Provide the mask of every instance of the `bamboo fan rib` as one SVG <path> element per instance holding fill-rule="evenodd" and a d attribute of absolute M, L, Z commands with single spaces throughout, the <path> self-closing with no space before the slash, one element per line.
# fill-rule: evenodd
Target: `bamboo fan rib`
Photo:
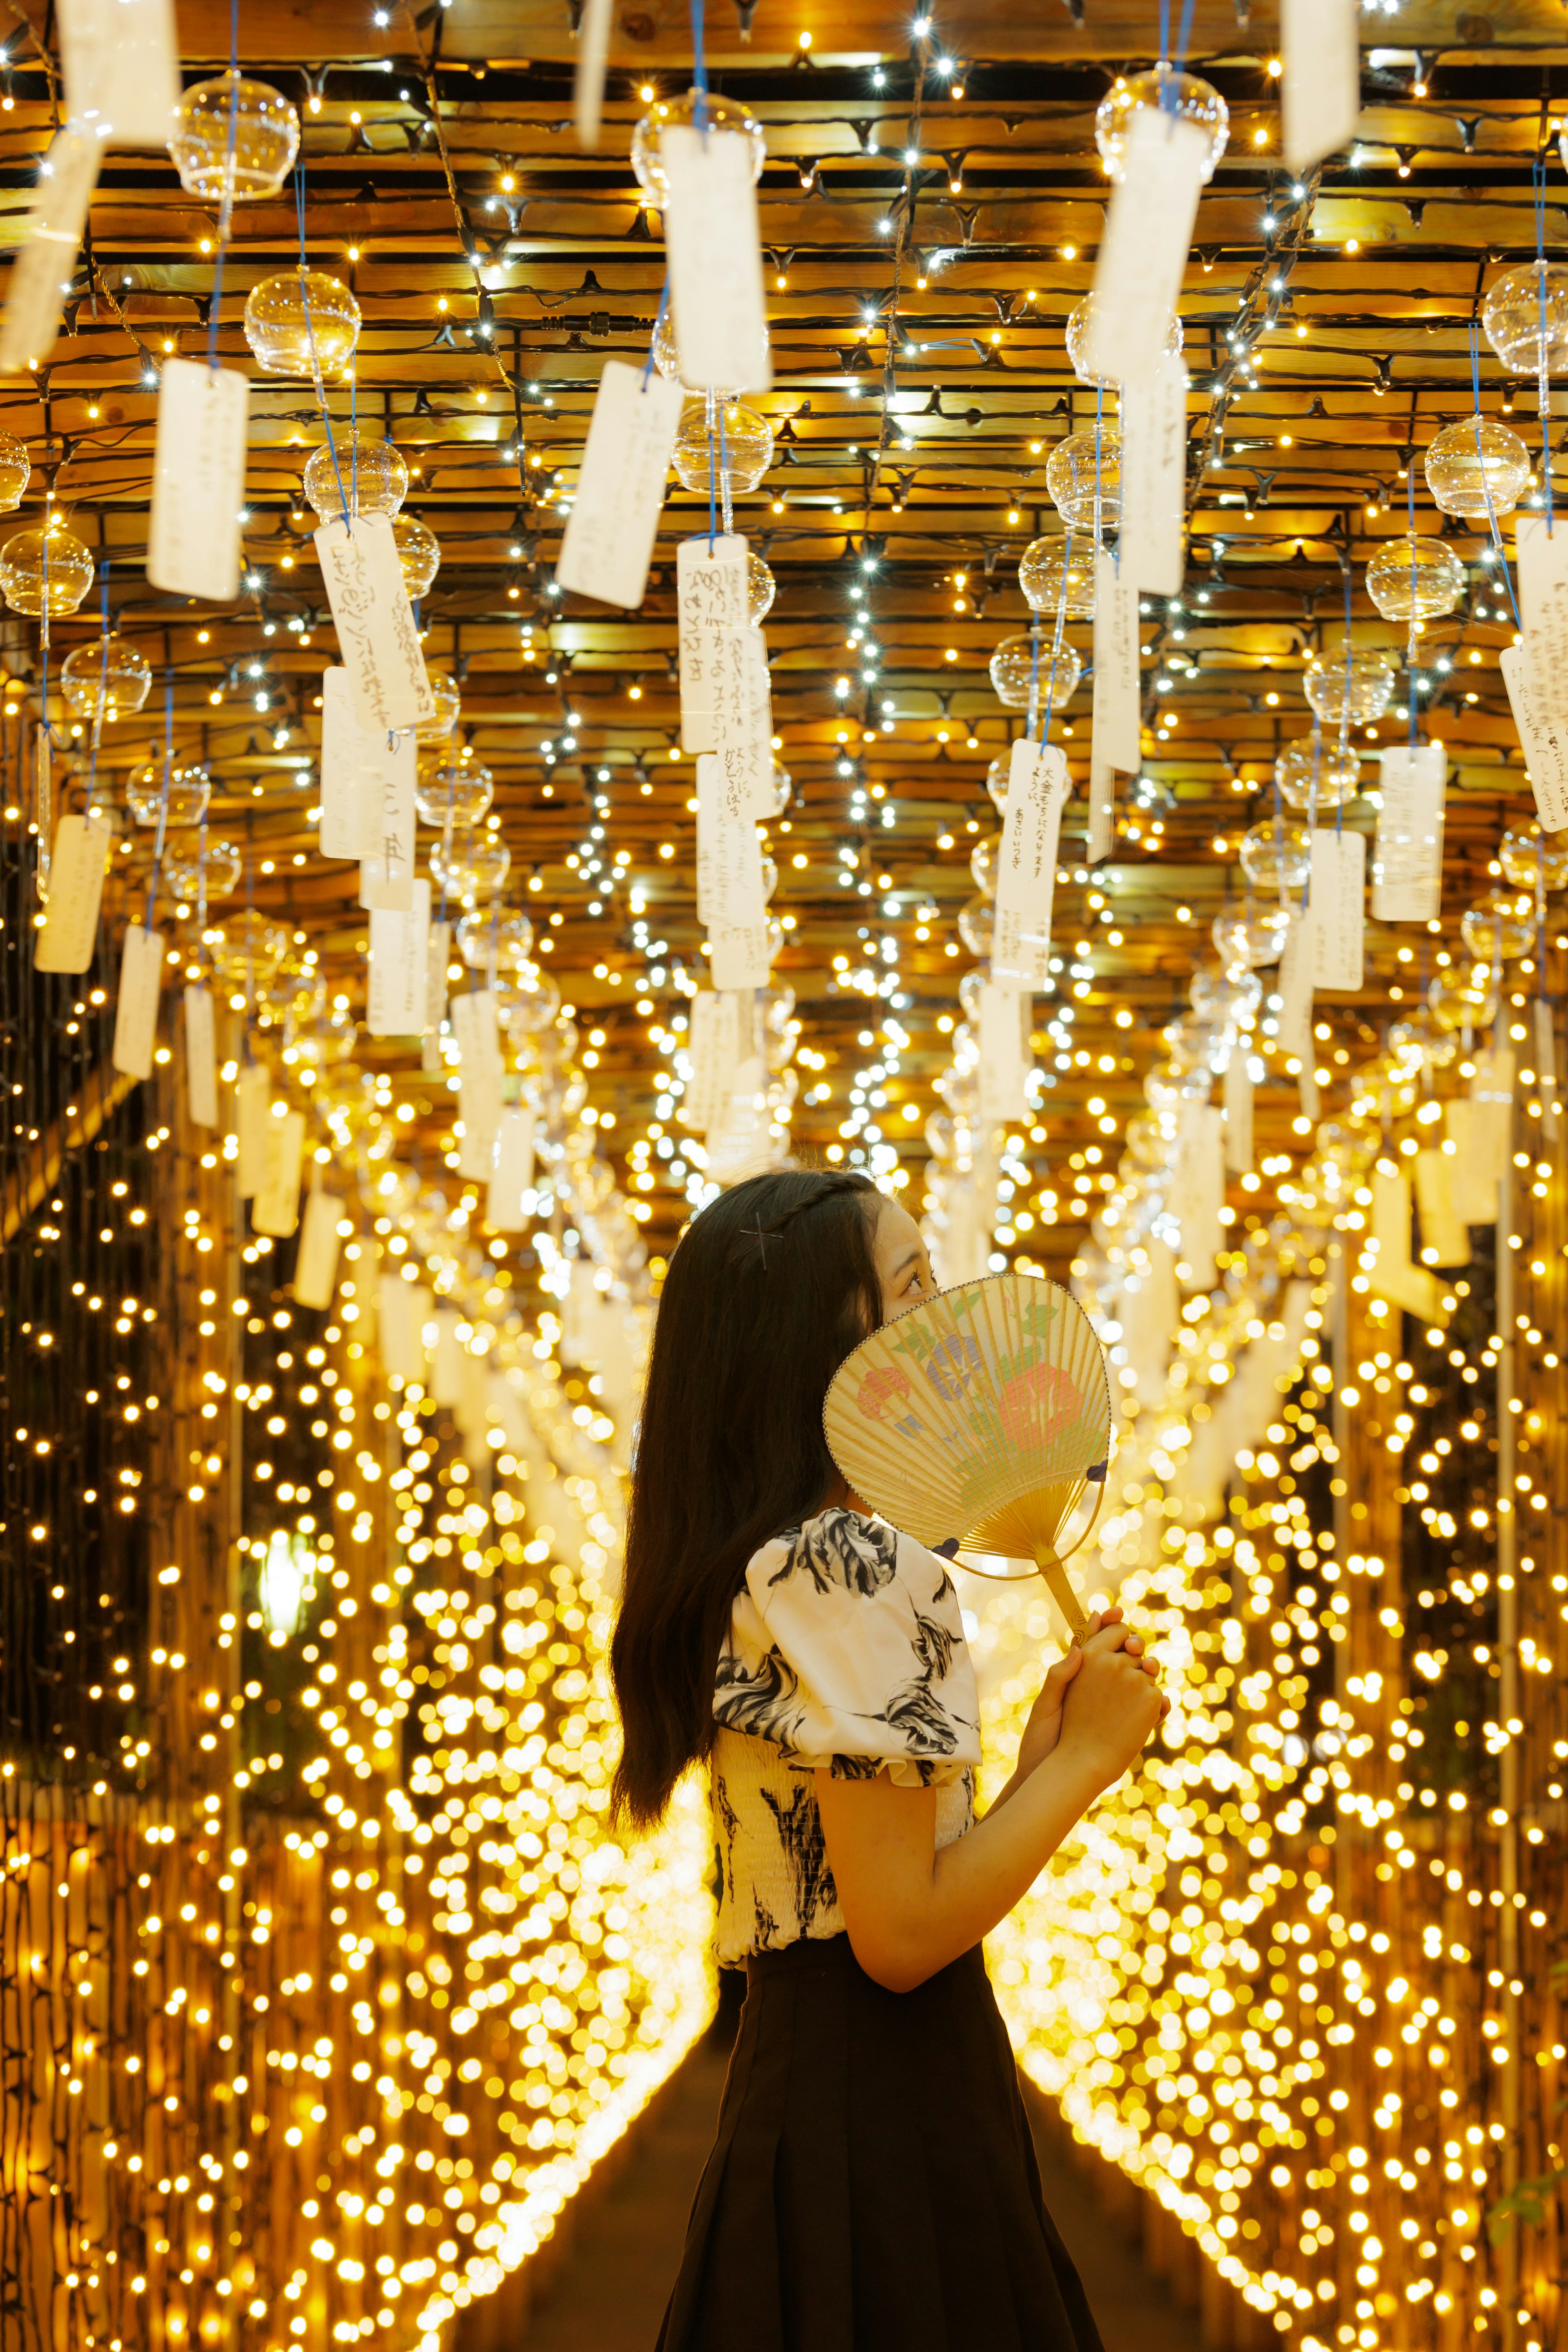
<path fill-rule="evenodd" d="M 1109 1390 L 1102 1350 L 1085 1313 L 1064 1288 L 1042 1277 L 1012 1273 L 945 1289 L 868 1337 L 839 1368 L 824 1403 L 824 1427 L 834 1459 L 857 1493 L 891 1523 L 932 1547 L 956 1538 L 964 1547 L 1036 1560 L 1077 1636 L 1087 1623 L 1056 1547 L 1096 1467 L 1103 1473 L 1111 1429 Z"/>

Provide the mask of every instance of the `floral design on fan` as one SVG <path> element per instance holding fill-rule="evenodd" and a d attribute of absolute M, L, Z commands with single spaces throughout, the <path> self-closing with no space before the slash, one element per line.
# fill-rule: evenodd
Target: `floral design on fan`
<path fill-rule="evenodd" d="M 909 1376 L 897 1366 L 887 1365 L 871 1370 L 861 1383 L 856 1396 L 858 1410 L 868 1419 L 880 1422 L 889 1406 L 900 1404 L 913 1392 Z M 926 1425 L 910 1406 L 899 1412 L 891 1425 L 900 1435 L 913 1438 L 926 1433 Z"/>
<path fill-rule="evenodd" d="M 924 1367 L 926 1377 L 940 1396 L 950 1401 L 961 1395 L 981 1366 L 984 1359 L 979 1344 L 972 1339 L 949 1336 L 938 1341 Z"/>
<path fill-rule="evenodd" d="M 856 1400 L 859 1411 L 868 1418 L 879 1419 L 890 1402 L 910 1397 L 913 1390 L 909 1376 L 896 1366 L 885 1365 L 871 1370 L 861 1382 Z"/>
<path fill-rule="evenodd" d="M 804 1568 L 817 1591 L 826 1593 L 838 1588 L 868 1599 L 893 1580 L 897 1569 L 897 1538 L 894 1529 L 838 1507 L 828 1508 L 804 1527 L 783 1531 L 777 1539 L 788 1547 L 784 1561 L 769 1579 L 770 1587 L 784 1582 Z"/>
<path fill-rule="evenodd" d="M 1005 1381 L 999 1391 L 998 1409 L 1005 1434 L 1016 1445 L 1039 1444 L 1056 1436 L 1083 1412 L 1084 1400 L 1080 1389 L 1061 1368 L 1036 1362 Z"/>

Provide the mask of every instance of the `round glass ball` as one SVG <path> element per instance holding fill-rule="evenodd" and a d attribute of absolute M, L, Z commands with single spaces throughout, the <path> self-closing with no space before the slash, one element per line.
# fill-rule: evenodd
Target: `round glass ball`
<path fill-rule="evenodd" d="M 1506 269 L 1489 288 L 1481 310 L 1481 330 L 1505 370 L 1535 379 L 1543 372 L 1560 373 L 1568 356 L 1568 266 L 1541 259 Z"/>
<path fill-rule="evenodd" d="M 520 973 L 529 965 L 534 936 L 533 924 L 524 913 L 501 910 L 465 914 L 457 925 L 457 944 L 464 963 L 473 971 L 487 971 L 493 965 L 499 972 Z"/>
<path fill-rule="evenodd" d="M 705 399 L 689 400 L 681 414 L 671 457 L 678 478 L 688 490 L 706 496 L 727 474 L 731 496 L 746 495 L 759 485 L 773 460 L 773 435 L 763 416 L 733 398 L 718 403 L 710 447 Z"/>
<path fill-rule="evenodd" d="M 1105 530 L 1116 530 L 1121 520 L 1121 436 L 1113 429 L 1102 425 L 1098 433 L 1091 429 L 1070 433 L 1055 446 L 1046 467 L 1047 489 L 1068 530 L 1077 531 L 1094 528 L 1098 501 L 1099 522 Z"/>
<path fill-rule="evenodd" d="M 994 692 L 1007 709 L 1029 710 L 1032 697 L 1037 698 L 1037 708 L 1044 709 L 1048 700 L 1054 709 L 1064 706 L 1077 688 L 1081 672 L 1081 658 L 1071 646 L 1064 642 L 1054 655 L 1043 631 L 1037 650 L 1032 635 L 1020 634 L 1005 638 L 995 649 L 987 667 Z"/>
<path fill-rule="evenodd" d="M 176 828 L 199 824 L 205 815 L 210 796 L 210 781 L 204 770 L 174 770 L 169 778 L 166 824 Z M 126 787 L 126 805 L 136 823 L 150 827 L 157 825 L 163 803 L 163 781 L 162 768 L 150 765 L 129 777 Z"/>
<path fill-rule="evenodd" d="M 1365 583 L 1371 601 L 1385 618 L 1399 621 L 1428 618 L 1455 612 L 1464 601 L 1466 570 L 1457 555 L 1441 540 L 1409 536 L 1382 546 L 1366 566 Z"/>
<path fill-rule="evenodd" d="M 1438 971 L 1427 987 L 1427 1001 L 1435 1022 L 1444 1030 L 1454 1034 L 1467 1027 L 1473 1031 L 1487 1026 L 1496 1016 L 1500 1001 L 1497 967 L 1483 961 L 1478 964 L 1451 966 Z"/>
<path fill-rule="evenodd" d="M 1206 184 L 1225 152 L 1228 136 L 1228 110 L 1218 90 L 1199 77 L 1165 66 L 1120 79 L 1100 102 L 1095 119 L 1095 142 L 1109 178 L 1114 183 L 1121 181 L 1122 160 L 1134 119 L 1142 113 L 1173 112 L 1205 132 L 1208 149 L 1201 177 Z"/>
<path fill-rule="evenodd" d="M 94 583 L 96 567 L 91 551 L 57 520 L 42 530 L 26 530 L 12 537 L 0 550 L 0 592 L 10 609 L 31 617 L 41 617 L 47 608 L 50 618 L 60 618 L 77 612 Z"/>
<path fill-rule="evenodd" d="M 416 726 L 416 741 L 422 746 L 443 746 L 453 732 L 460 714 L 460 693 L 453 679 L 447 673 L 432 670 L 427 672 L 429 685 L 436 706 L 435 717 Z"/>
<path fill-rule="evenodd" d="M 1536 923 L 1532 895 L 1495 888 L 1461 916 L 1460 929 L 1467 948 L 1477 960 L 1495 968 L 1500 963 L 1529 953 L 1535 941 Z"/>
<path fill-rule="evenodd" d="M 204 871 L 208 902 L 229 895 L 237 885 L 243 871 L 243 856 L 237 846 L 226 841 L 207 841 L 204 846 L 200 841 L 184 842 L 165 854 L 163 871 L 168 885 L 177 899 L 195 904 L 201 895 Z"/>
<path fill-rule="evenodd" d="M 679 100 L 658 102 L 637 122 L 631 142 L 631 163 L 637 182 L 659 206 L 668 199 L 668 185 L 661 155 L 662 133 L 670 128 L 698 127 L 700 117 L 710 135 L 731 135 L 749 142 L 751 174 L 753 184 L 759 179 L 766 159 L 765 137 L 761 124 L 742 102 L 710 90 L 704 99 L 692 88 Z"/>
<path fill-rule="evenodd" d="M 978 840 L 972 849 L 970 863 L 972 876 L 982 895 L 988 899 L 994 899 L 996 887 L 998 854 L 1000 846 L 1000 836 Z"/>
<path fill-rule="evenodd" d="M 1337 743 L 1317 743 L 1309 736 L 1287 743 L 1275 763 L 1275 777 L 1283 800 L 1293 809 L 1302 811 L 1337 808 L 1355 796 L 1359 789 L 1361 761 L 1355 751 L 1347 745 L 1342 759 Z"/>
<path fill-rule="evenodd" d="M 772 766 L 773 814 L 780 817 L 789 806 L 794 792 L 793 777 L 790 772 L 775 761 Z"/>
<path fill-rule="evenodd" d="M 509 1034 L 515 1042 L 519 1037 L 536 1035 L 552 1025 L 560 1011 L 561 998 L 558 987 L 536 964 L 521 969 L 504 1001 L 502 1017 Z"/>
<path fill-rule="evenodd" d="M 1470 521 L 1511 512 L 1530 479 L 1531 461 L 1526 444 L 1517 433 L 1497 420 L 1476 416 L 1447 425 L 1432 439 L 1424 462 L 1424 475 L 1434 500 L 1442 511 Z"/>
<path fill-rule="evenodd" d="M 1066 341 L 1068 359 L 1079 381 L 1089 386 L 1106 389 L 1113 389 L 1114 380 L 1099 376 L 1090 372 L 1088 360 L 1088 340 L 1094 299 L 1091 294 L 1083 298 L 1069 315 L 1066 326 Z M 1184 350 L 1184 332 L 1180 317 L 1173 315 L 1165 348 L 1167 356 L 1179 357 Z"/>
<path fill-rule="evenodd" d="M 243 325 L 247 342 L 263 373 L 283 377 L 331 378 L 342 374 L 353 358 L 361 324 L 361 311 L 353 294 L 342 281 L 322 272 L 293 268 L 275 273 L 259 281 L 247 299 Z"/>
<path fill-rule="evenodd" d="M 1310 657 L 1303 681 L 1306 701 L 1318 718 L 1325 723 L 1339 723 L 1348 716 L 1352 723 L 1368 723 L 1381 716 L 1387 708 L 1394 689 L 1395 671 L 1388 656 L 1379 648 L 1352 645 Z"/>
<path fill-rule="evenodd" d="M 1505 878 L 1516 887 L 1534 892 L 1538 882 L 1549 893 L 1568 887 L 1568 835 L 1544 835 L 1536 820 L 1505 830 L 1499 845 L 1498 856 Z"/>
<path fill-rule="evenodd" d="M 400 509 L 409 488 L 408 469 L 399 451 L 389 441 L 360 439 L 347 445 L 324 445 L 313 452 L 306 466 L 303 479 L 304 495 L 321 523 L 344 515 L 395 515 Z"/>
<path fill-rule="evenodd" d="M 106 722 L 135 714 L 146 701 L 152 680 L 151 665 L 137 646 L 116 633 L 74 648 L 61 667 L 61 687 L 68 708 L 78 719 L 89 719 L 100 716 Z"/>
<path fill-rule="evenodd" d="M 226 199 L 256 200 L 277 195 L 293 167 L 300 143 L 300 122 L 295 108 L 277 89 L 232 70 L 187 89 L 180 103 L 177 126 L 167 144 L 183 188 L 200 201 L 221 208 Z"/>
<path fill-rule="evenodd" d="M 426 771 L 422 767 L 416 777 L 414 795 L 416 815 L 427 826 L 443 830 L 449 824 L 461 829 L 473 825 L 489 812 L 493 799 L 494 785 L 492 773 L 485 765 L 447 761 Z"/>
<path fill-rule="evenodd" d="M 1225 1024 L 1194 1010 L 1167 1024 L 1161 1034 L 1169 1056 L 1169 1068 L 1178 1076 L 1199 1073 L 1212 1076 L 1224 1062 Z"/>
<path fill-rule="evenodd" d="M 1019 585 L 1033 612 L 1054 614 L 1058 608 L 1066 582 L 1066 614 L 1068 618 L 1092 618 L 1095 607 L 1095 562 L 1093 547 L 1075 546 L 1069 558 L 1066 536 L 1037 539 L 1029 544 L 1019 562 Z"/>
<path fill-rule="evenodd" d="M 983 895 L 977 895 L 963 904 L 957 916 L 957 928 L 963 943 L 977 957 L 988 957 L 992 950 L 994 913 L 991 901 Z"/>
<path fill-rule="evenodd" d="M 320 1020 L 326 1011 L 326 984 L 313 963 L 305 963 L 296 956 L 288 956 L 260 995 L 260 1008 L 263 1025 L 284 1025 L 292 1031 Z"/>
<path fill-rule="evenodd" d="M 1272 817 L 1254 826 L 1242 836 L 1238 849 L 1244 875 L 1256 888 L 1284 896 L 1299 891 L 1306 883 L 1310 870 L 1311 847 L 1309 828 L 1292 820 Z"/>
<path fill-rule="evenodd" d="M 26 443 L 8 435 L 0 434 L 0 513 L 13 512 L 19 508 L 27 489 L 31 469 L 31 457 Z"/>
<path fill-rule="evenodd" d="M 292 945 L 290 930 L 269 923 L 252 908 L 220 925 L 211 927 L 204 937 L 216 975 L 237 989 L 248 985 L 258 994 L 275 978 Z"/>
<path fill-rule="evenodd" d="M 352 1060 L 357 1041 L 358 1024 L 346 1004 L 334 1003 L 318 1021 L 309 1037 L 301 1041 L 307 1059 L 322 1065 L 337 1065 Z"/>
<path fill-rule="evenodd" d="M 1416 1071 L 1446 1068 L 1454 1059 L 1458 1047 L 1452 1034 L 1438 1026 L 1428 1006 L 1421 1006 L 1409 1018 L 1392 1024 L 1386 1034 L 1386 1046 L 1390 1055 L 1397 1055 L 1404 1066 Z"/>
<path fill-rule="evenodd" d="M 1291 927 L 1293 909 L 1278 906 L 1259 908 L 1248 908 L 1238 913 L 1223 913 L 1213 919 L 1211 934 L 1217 954 L 1227 968 L 1241 965 L 1250 969 L 1272 963 L 1279 958 Z"/>
<path fill-rule="evenodd" d="M 492 895 L 504 886 L 510 868 L 510 851 L 499 833 L 466 831 L 454 835 L 449 846 L 443 841 L 432 848 L 429 864 L 432 876 L 450 898 L 468 904 Z"/>
<path fill-rule="evenodd" d="M 411 600 L 422 597 L 429 589 L 440 569 L 441 549 L 435 534 L 419 518 L 401 513 L 393 520 L 394 539 L 405 583 Z"/>
<path fill-rule="evenodd" d="M 1234 1026 L 1257 1011 L 1262 1000 L 1262 984 L 1251 969 L 1233 962 L 1223 966 L 1201 966 L 1194 970 L 1189 987 L 1191 1003 L 1200 1021 Z"/>
<path fill-rule="evenodd" d="M 767 562 L 753 551 L 748 551 L 746 568 L 746 582 L 748 619 L 754 625 L 760 626 L 773 607 L 776 594 L 776 581 Z"/>
<path fill-rule="evenodd" d="M 1005 754 L 994 759 L 989 764 L 985 779 L 987 791 L 997 811 L 1005 815 L 1010 779 L 1010 754 Z"/>

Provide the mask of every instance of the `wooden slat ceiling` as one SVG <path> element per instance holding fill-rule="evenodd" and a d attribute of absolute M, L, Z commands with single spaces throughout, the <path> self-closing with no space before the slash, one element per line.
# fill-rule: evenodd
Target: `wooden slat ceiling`
<path fill-rule="evenodd" d="M 1096 408 L 1066 358 L 1064 321 L 1089 287 L 1107 189 L 1092 141 L 1094 109 L 1116 75 L 1152 61 L 1154 5 L 938 8 L 919 107 L 907 13 L 758 0 L 746 37 L 729 0 L 706 27 L 712 86 L 751 105 L 768 136 L 760 217 L 771 264 L 777 462 L 737 515 L 778 576 L 768 632 L 782 760 L 796 780 L 773 910 L 795 918 L 780 964 L 835 1093 L 795 1120 L 806 1148 L 833 1139 L 867 1007 L 829 984 L 862 930 L 900 939 L 912 1045 L 895 1088 L 930 1108 L 962 957 L 947 956 L 974 839 L 995 830 L 984 773 L 1016 729 L 985 675 L 995 643 L 1027 624 L 1016 562 L 1032 537 L 1059 530 L 1044 482 L 1050 446 Z M 662 245 L 627 160 L 644 89 L 677 95 L 690 79 L 690 27 L 665 0 L 619 0 L 601 148 L 584 155 L 571 130 L 572 20 L 564 4 L 375 11 L 245 5 L 240 56 L 301 108 L 310 258 L 350 282 L 364 312 L 354 397 L 361 424 L 395 440 L 417 475 L 408 503 L 441 541 L 442 571 L 424 607 L 429 659 L 462 680 L 462 734 L 495 774 L 516 902 L 561 915 L 545 962 L 608 1034 L 594 1090 L 628 1142 L 652 1115 L 651 1066 L 625 890 L 596 902 L 566 863 L 597 817 L 674 953 L 697 966 L 690 761 L 675 760 L 673 552 L 706 506 L 672 484 L 646 605 L 631 616 L 551 594 L 560 524 L 603 360 L 645 353 L 663 282 Z M 1062 938 L 1095 941 L 1079 1043 L 1118 1070 L 1060 1073 L 1038 1165 L 1050 1171 L 1088 1135 L 1090 1087 L 1125 1116 L 1216 908 L 1237 891 L 1236 837 L 1271 805 L 1271 760 L 1308 722 L 1300 677 L 1307 656 L 1339 640 L 1348 562 L 1357 637 L 1395 645 L 1361 585 L 1365 557 L 1405 527 L 1405 467 L 1444 423 L 1471 412 L 1468 328 L 1496 270 L 1535 253 L 1531 162 L 1545 155 L 1547 251 L 1562 249 L 1568 195 L 1554 126 L 1568 104 L 1568 51 L 1556 0 L 1485 0 L 1365 14 L 1361 143 L 1300 184 L 1281 168 L 1272 8 L 1202 5 L 1191 57 L 1231 108 L 1230 145 L 1204 199 L 1182 309 L 1191 387 L 1191 551 L 1184 609 L 1147 613 L 1147 716 L 1172 719 L 1144 765 L 1176 794 L 1158 850 L 1123 843 L 1111 867 L 1058 899 Z M 307 933 L 341 986 L 360 980 L 351 870 L 319 861 L 295 762 L 317 740 L 320 673 L 332 647 L 299 480 L 321 432 L 309 384 L 257 380 L 248 491 L 254 594 L 218 611 L 161 598 L 142 579 L 159 359 L 205 349 L 216 226 L 158 155 L 113 154 L 102 176 L 61 340 L 43 372 L 0 385 L 0 427 L 27 438 L 37 461 L 26 522 L 47 484 L 110 568 L 114 621 L 175 672 L 179 755 L 211 765 L 216 828 L 247 845 L 258 902 Z M 1477 565 L 1468 607 L 1425 641 L 1450 661 L 1427 720 L 1452 750 L 1445 930 L 1483 887 L 1501 827 L 1531 806 L 1496 659 L 1513 634 Z M 54 118 L 50 22 L 14 3 L 2 140 L 6 213 L 18 223 Z M 292 198 L 241 209 L 223 281 L 219 354 L 248 367 L 239 317 L 249 287 L 298 257 Z M 1365 999 L 1331 1013 L 1357 1047 L 1412 972 L 1374 929 Z M 183 0 L 179 19 L 188 80 L 226 59 L 227 11 Z M 1532 397 L 1483 352 L 1482 405 L 1539 442 Z M 162 696 L 106 750 L 117 777 L 158 750 Z M 1482 541 L 1436 518 L 1417 472 L 1416 523 L 1473 559 Z M 1289 1139 L 1293 1088 L 1260 1099 L 1263 1150 Z M 893 321 L 890 235 L 907 185 L 914 201 Z M 1062 730 L 1076 772 L 1087 774 L 1088 688 Z M 847 641 L 863 609 L 880 656 L 870 685 Z M 57 634 L 56 656 L 97 634 L 97 597 Z M 684 1204 L 657 1194 L 649 1244 L 668 1243 Z M 859 821 L 849 798 L 858 782 L 884 788 Z M 873 895 L 842 887 L 841 845 Z M 1257 386 L 1226 339 L 1243 326 Z M 347 429 L 350 393 L 334 389 L 333 430 Z M 1404 740 L 1396 709 L 1374 740 Z"/>

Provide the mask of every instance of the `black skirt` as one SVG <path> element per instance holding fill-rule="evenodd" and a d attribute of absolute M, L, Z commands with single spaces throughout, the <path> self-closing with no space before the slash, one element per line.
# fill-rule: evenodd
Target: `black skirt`
<path fill-rule="evenodd" d="M 1100 2352 L 1100 2339 L 1074 2265 L 1047 2213 L 1012 2052 L 977 1948 L 906 1995 L 890 1994 L 861 1970 L 844 1935 L 753 1958 L 714 2147 L 695 2198 L 681 2268 L 658 2340 L 659 2352 Z"/>

